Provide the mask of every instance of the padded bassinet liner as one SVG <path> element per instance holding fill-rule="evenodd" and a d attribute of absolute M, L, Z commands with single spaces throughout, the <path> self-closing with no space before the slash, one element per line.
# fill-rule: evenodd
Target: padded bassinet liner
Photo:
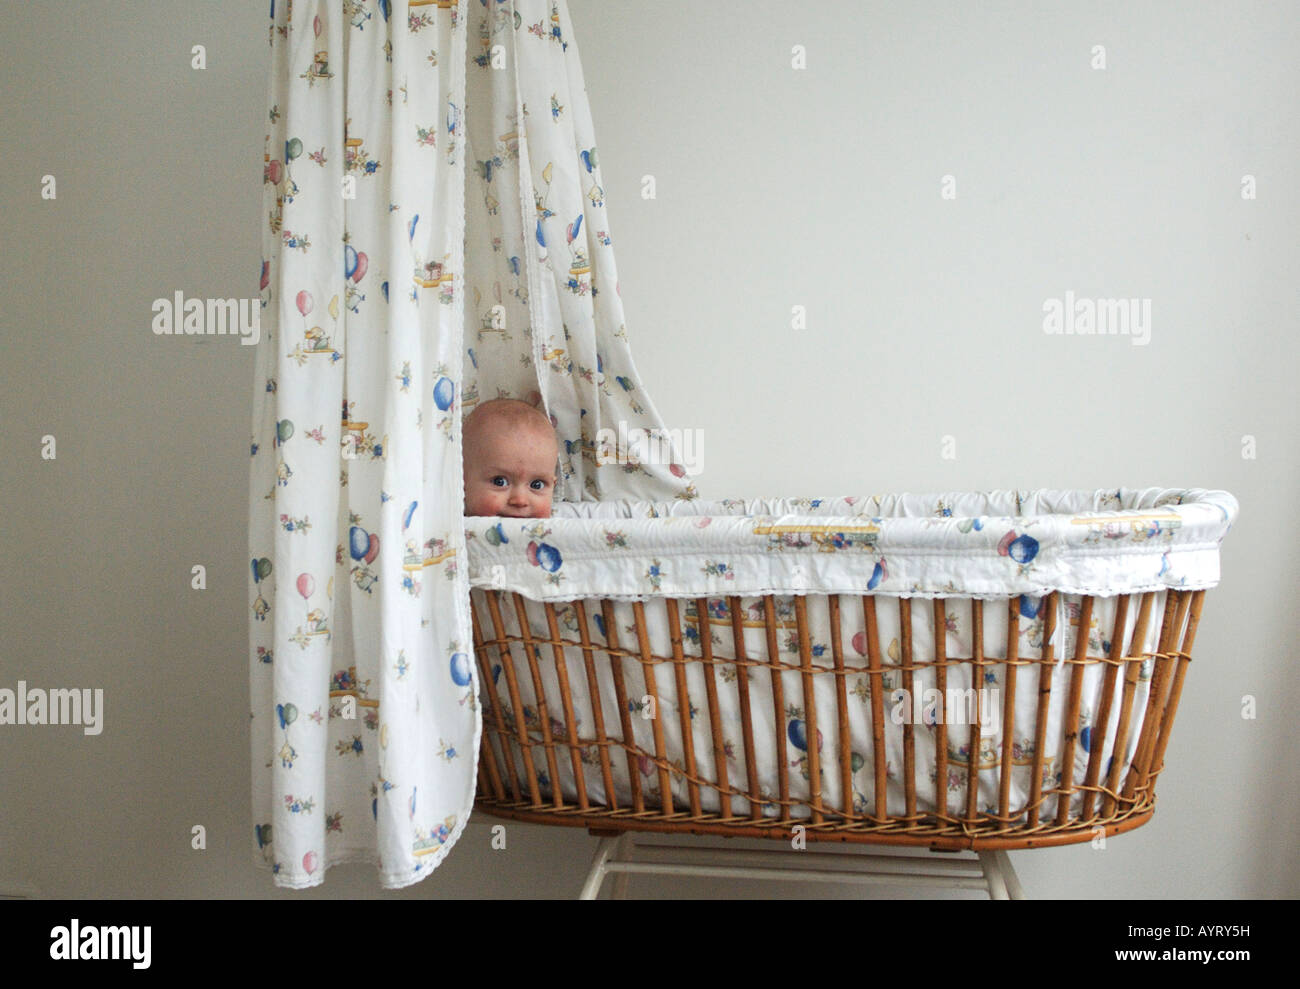
<path fill-rule="evenodd" d="M 1219 544 L 1238 512 L 1236 498 L 1221 490 L 1141 489 L 923 494 L 788 500 L 558 503 L 550 520 L 467 519 L 472 583 L 518 591 L 540 601 L 601 597 L 635 600 L 657 595 L 874 592 L 885 595 L 1001 598 L 1011 594 L 1042 595 L 1051 591 L 1099 595 L 1213 587 L 1219 579 Z"/>
<path fill-rule="evenodd" d="M 551 520 L 467 519 L 472 584 L 523 594 L 531 638 L 544 642 L 551 636 L 542 598 L 556 603 L 587 795 L 595 803 L 606 803 L 576 610 L 562 599 L 584 599 L 591 643 L 607 643 L 599 600 L 620 597 L 643 601 L 651 653 L 673 656 L 666 597 L 677 598 L 686 656 L 701 656 L 696 598 L 706 598 L 729 782 L 733 788 L 747 780 L 737 678 L 747 672 L 724 660 L 736 657 L 728 597 L 740 596 L 745 654 L 752 661 L 769 659 L 761 593 L 775 593 L 780 662 L 799 666 L 793 593 L 805 596 L 814 667 L 832 670 L 829 594 L 874 592 L 884 675 L 883 719 L 890 814 L 906 814 L 902 723 L 918 713 L 890 692 L 902 687 L 900 597 L 910 597 L 914 697 L 935 686 L 934 597 L 944 597 L 948 692 L 984 687 L 984 709 L 994 713 L 980 739 L 978 809 L 996 814 L 1002 747 L 1012 746 L 1010 805 L 1014 814 L 1024 810 L 1031 788 L 1039 667 L 1017 667 L 1014 724 L 1002 725 L 1009 601 L 1017 600 L 1019 660 L 1043 659 L 1047 593 L 1057 589 L 1053 673 L 1042 766 L 1042 793 L 1060 784 L 1070 666 L 1078 635 L 1087 634 L 1089 657 L 1111 656 L 1114 640 L 1128 657 L 1157 651 L 1166 586 L 1187 590 L 1212 586 L 1218 579 L 1218 544 L 1236 515 L 1236 501 L 1225 492 L 1149 489 L 1144 491 L 995 493 L 774 501 L 656 504 L 623 502 L 558 505 Z M 791 801 L 809 799 L 804 677 L 797 669 L 781 673 L 785 707 L 777 725 L 770 670 L 750 666 L 747 673 L 760 795 L 773 801 L 779 792 L 777 734 L 785 737 Z M 863 609 L 857 596 L 841 598 L 840 627 L 846 677 L 854 809 L 874 814 L 874 744 Z M 703 664 L 686 665 L 687 699 L 679 696 L 672 663 L 658 663 L 655 686 L 668 761 L 679 770 L 685 765 L 679 710 L 689 702 L 697 776 L 717 781 Z M 1100 783 L 1110 776 L 1125 677 L 1115 676 L 1107 724 L 1095 723 L 1103 707 L 1104 663 L 1084 667 L 1072 781 L 1085 779 L 1092 734 L 1104 730 Z M 813 676 L 824 808 L 846 807 L 835 751 L 839 728 L 835 676 Z M 621 655 L 636 748 L 647 755 L 635 760 L 648 806 L 660 798 L 652 722 L 642 716 L 644 678 L 640 659 Z M 970 711 L 948 711 L 948 813 L 961 814 L 966 806 Z M 932 706 L 914 730 L 917 811 L 934 812 L 935 732 Z M 569 739 L 552 647 L 543 643 L 535 654 L 554 740 Z M 520 646 L 511 653 L 538 772 L 545 775 L 536 693 Z M 1123 780 L 1140 735 L 1154 662 L 1141 663 L 1118 779 Z M 596 675 L 607 738 L 622 740 L 609 656 L 598 652 Z M 971 597 L 983 598 L 983 684 L 971 683 L 973 655 Z M 615 601 L 618 643 L 637 653 L 635 617 L 629 600 Z M 631 804 L 628 760 L 614 747 L 610 760 L 618 804 Z M 498 706 L 510 730 L 515 723 L 498 656 L 488 650 Z M 578 794 L 569 758 L 557 760 L 562 794 L 573 801 Z M 1079 629 L 1081 590 L 1099 596 L 1088 629 Z M 1145 636 L 1133 643 L 1143 591 L 1153 592 Z M 678 771 L 671 775 L 675 803 L 686 807 L 688 782 Z M 994 593 L 989 583 L 995 565 L 1006 588 L 1035 587 L 1039 592 Z M 1118 594 L 1132 594 L 1122 631 L 1114 629 Z M 1008 548 L 1011 533 L 1035 535 L 1037 550 Z M 719 811 L 717 793 L 705 785 L 700 792 L 704 811 Z M 500 612 L 507 633 L 519 633 L 517 613 L 508 607 Z M 1039 803 L 1040 818 L 1057 814 L 1056 795 Z M 863 521 L 876 528 L 870 541 L 856 541 Z M 746 799 L 734 796 L 732 814 L 749 815 Z M 518 747 L 512 749 L 515 772 L 525 779 Z M 766 558 L 754 550 L 755 532 L 764 537 Z M 763 816 L 780 817 L 780 807 L 767 801 Z M 1084 795 L 1076 790 L 1070 811 L 1079 813 Z M 912 528 L 889 534 L 890 519 Z M 953 541 L 968 548 L 966 555 L 951 552 Z M 639 594 L 623 582 L 635 573 Z M 795 806 L 791 817 L 807 816 L 807 807 Z M 896 583 L 900 568 L 914 579 Z"/>

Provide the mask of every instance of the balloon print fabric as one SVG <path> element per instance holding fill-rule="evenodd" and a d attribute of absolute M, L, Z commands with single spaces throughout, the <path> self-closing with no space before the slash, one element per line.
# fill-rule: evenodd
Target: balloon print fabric
<path fill-rule="evenodd" d="M 560 438 L 559 499 L 693 499 L 696 493 L 672 453 L 652 463 L 604 456 L 601 435 L 663 427 L 630 358 L 596 147 L 577 49 L 564 0 L 272 0 L 262 211 L 261 336 L 256 355 L 250 483 L 249 592 L 253 856 L 282 887 L 319 885 L 331 864 L 375 861 L 384 887 L 404 887 L 428 874 L 456 842 L 472 809 L 480 725 L 466 576 L 460 437 L 462 416 L 486 398 L 519 397 L 542 405 Z"/>
<path fill-rule="evenodd" d="M 925 598 L 944 597 L 1005 598 L 1016 594 L 1040 597 L 1053 591 L 1110 596 L 1168 589 L 1188 590 L 1214 587 L 1219 579 L 1219 545 L 1239 511 L 1235 497 L 1224 491 L 1149 488 L 1088 491 L 1004 491 L 852 496 L 829 498 L 651 502 L 625 501 L 557 505 L 551 519 L 470 519 L 468 527 L 471 584 L 519 593 L 538 601 L 560 601 L 593 596 L 627 600 L 769 593 L 862 594 Z"/>
<path fill-rule="evenodd" d="M 1045 790 L 1059 786 L 1069 751 L 1074 781 L 1085 778 L 1093 735 L 1101 735 L 1100 765 L 1124 775 L 1134 755 L 1153 675 L 1167 592 L 1211 588 L 1219 582 L 1219 546 L 1239 512 L 1236 498 L 1224 491 L 1149 488 L 1091 491 L 967 492 L 804 499 L 561 504 L 549 519 L 472 519 L 467 530 L 471 585 L 523 596 L 525 616 L 503 606 L 496 634 L 547 641 L 559 630 L 567 679 L 560 684 L 561 662 L 543 649 L 536 678 L 508 672 L 518 655 L 502 649 L 485 657 L 497 695 L 488 710 L 513 740 L 521 715 L 535 742 L 530 756 L 547 800 L 557 791 L 576 802 L 580 780 L 589 800 L 631 804 L 636 783 L 648 802 L 657 805 L 666 779 L 679 809 L 691 810 L 687 766 L 702 780 L 744 780 L 752 768 L 764 817 L 777 818 L 787 770 L 792 801 L 812 800 L 810 751 L 831 750 L 842 727 L 851 749 L 849 775 L 826 771 L 817 784 L 824 804 L 870 815 L 876 805 L 876 731 L 882 743 L 888 812 L 908 813 L 905 767 L 915 758 L 915 780 L 934 782 L 946 762 L 942 807 L 933 786 L 917 786 L 917 811 L 962 814 L 971 760 L 977 761 L 979 810 L 999 813 L 999 764 L 1010 759 L 1009 806 L 1024 807 L 1036 781 Z M 1013 682 L 1003 661 L 1011 626 L 1008 604 L 1016 608 L 1017 657 L 1028 662 L 1053 656 L 1058 674 L 1084 636 L 1089 657 L 1116 657 L 1114 638 L 1129 655 L 1149 654 L 1132 676 L 1106 684 L 1101 662 L 1088 664 L 1079 683 L 1078 722 L 1068 721 L 1065 689 L 1052 691 L 1040 753 L 1035 713 L 1041 689 L 1040 671 L 1027 670 Z M 976 752 L 967 732 L 937 733 L 935 712 L 918 700 L 949 691 L 982 698 Z M 641 648 L 658 657 L 685 656 L 679 680 L 660 663 L 653 720 L 641 713 L 650 698 Z M 882 646 L 883 722 L 873 725 L 868 635 Z M 945 658 L 992 656 L 978 679 L 969 660 L 935 674 L 939 637 Z M 607 736 L 641 754 L 634 760 L 603 758 L 598 740 Z M 1120 612 L 1120 595 L 1150 594 L 1151 622 L 1141 627 L 1139 605 Z M 528 776 L 518 747 L 495 757 L 519 781 Z M 574 738 L 577 761 L 547 759 L 549 742 Z M 1128 689 L 1134 715 L 1120 745 L 1121 697 Z M 782 662 L 780 694 L 769 671 L 751 663 Z M 871 595 L 876 632 L 867 625 L 859 594 Z M 704 812 L 721 810 L 716 791 L 704 788 Z M 1002 724 L 1002 694 L 1014 698 L 1014 717 Z M 805 633 L 811 671 L 801 669 L 800 642 Z M 976 626 L 969 598 L 986 600 Z M 919 702 L 901 712 L 898 688 Z M 923 725 L 909 746 L 902 724 Z M 837 646 L 848 673 L 836 683 Z M 647 754 L 657 753 L 661 735 L 668 769 Z M 730 812 L 744 816 L 752 809 L 739 797 Z M 1082 595 L 1097 596 L 1086 623 Z M 1054 816 L 1059 798 L 1051 797 L 1040 812 Z M 589 644 L 606 651 L 593 668 Z M 816 711 L 822 727 L 809 731 L 809 712 Z M 1070 805 L 1077 814 L 1086 798 L 1078 791 Z M 940 616 L 936 599 L 954 599 Z M 771 619 L 762 595 L 773 595 Z"/>
<path fill-rule="evenodd" d="M 384 887 L 407 886 L 433 869 L 462 833 L 473 798 L 479 729 L 464 569 L 459 419 L 463 314 L 464 26 L 446 3 L 276 3 L 269 36 L 272 60 L 263 190 L 262 338 L 257 355 L 250 503 L 250 618 L 254 856 L 286 887 L 320 884 L 329 866 L 353 860 L 376 861 Z"/>
<path fill-rule="evenodd" d="M 565 3 L 553 0 L 471 3 L 466 164 L 467 278 L 463 411 L 468 412 L 480 401 L 506 397 L 542 403 L 554 420 L 561 448 L 556 499 L 573 502 L 622 498 L 691 500 L 697 494 L 665 432 L 659 457 L 619 456 L 609 437 L 659 431 L 664 426 L 633 364 L 620 296 L 608 209 L 581 63 Z"/>

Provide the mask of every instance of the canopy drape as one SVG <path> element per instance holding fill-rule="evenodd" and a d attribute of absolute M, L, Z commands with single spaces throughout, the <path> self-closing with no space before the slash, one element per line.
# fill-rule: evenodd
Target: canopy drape
<path fill-rule="evenodd" d="M 629 451 L 608 443 L 611 437 L 664 429 L 630 358 L 596 148 L 579 57 L 564 0 L 317 0 L 273 0 L 262 216 L 261 335 L 256 354 L 249 506 L 249 640 L 254 855 L 282 887 L 318 885 L 330 865 L 357 860 L 376 861 L 383 886 L 403 887 L 427 875 L 458 840 L 472 809 L 480 728 L 465 566 L 460 420 L 478 402 L 497 397 L 532 399 L 552 415 L 560 441 L 558 498 L 571 500 L 694 498 L 671 442 Z"/>

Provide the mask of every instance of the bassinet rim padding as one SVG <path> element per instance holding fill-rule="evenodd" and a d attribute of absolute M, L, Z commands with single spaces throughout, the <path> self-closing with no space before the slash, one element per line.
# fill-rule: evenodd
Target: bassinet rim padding
<path fill-rule="evenodd" d="M 1051 592 L 1100 596 L 1171 589 L 1198 590 L 1218 586 L 1219 545 L 1238 514 L 1237 500 L 1225 491 L 1188 488 L 1110 489 L 922 493 L 864 497 L 658 502 L 622 500 L 557 504 L 549 520 L 466 519 L 471 586 L 520 591 L 535 600 L 561 601 L 594 596 L 627 601 L 719 595 L 870 593 L 893 597 L 998 599 L 1014 593 L 1040 597 Z M 645 586 L 641 571 L 670 559 L 701 557 L 725 560 L 724 573 L 703 576 L 675 571 Z M 1003 508 L 1044 504 L 1055 511 L 939 516 L 935 509 L 980 502 Z M 512 536 L 552 547 L 554 570 L 509 549 Z M 874 555 L 881 568 L 835 565 L 847 555 Z M 1029 561 L 1014 554 L 1021 541 L 1033 546 Z M 603 543 L 601 537 L 620 540 L 617 549 Z M 888 515 L 865 511 L 873 502 Z M 1096 507 L 1117 500 L 1117 509 Z M 809 507 L 835 507 L 834 514 Z"/>

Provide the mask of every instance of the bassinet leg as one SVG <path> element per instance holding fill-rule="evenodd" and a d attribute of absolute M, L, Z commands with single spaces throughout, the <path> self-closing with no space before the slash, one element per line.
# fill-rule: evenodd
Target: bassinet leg
<path fill-rule="evenodd" d="M 1025 898 L 1023 890 L 1013 867 L 1006 852 L 1002 850 L 997 850 L 992 853 L 997 859 L 1005 883 L 1009 898 L 1013 900 L 1021 900 Z"/>
<path fill-rule="evenodd" d="M 621 900 L 627 898 L 628 888 L 630 877 L 629 873 L 625 871 L 616 871 L 614 876 L 612 890 L 612 899 Z M 630 832 L 623 832 L 617 840 L 617 844 L 614 855 L 614 861 L 623 861 L 629 859 L 633 847 L 632 836 Z"/>
<path fill-rule="evenodd" d="M 1006 853 L 1000 850 L 978 852 L 978 857 L 987 882 L 990 899 L 999 900 L 1024 898 L 1023 890 Z"/>
<path fill-rule="evenodd" d="M 596 900 L 608 871 L 608 862 L 615 854 L 622 839 L 621 836 L 606 836 L 600 838 L 593 861 L 586 880 L 579 895 L 580 900 Z"/>

